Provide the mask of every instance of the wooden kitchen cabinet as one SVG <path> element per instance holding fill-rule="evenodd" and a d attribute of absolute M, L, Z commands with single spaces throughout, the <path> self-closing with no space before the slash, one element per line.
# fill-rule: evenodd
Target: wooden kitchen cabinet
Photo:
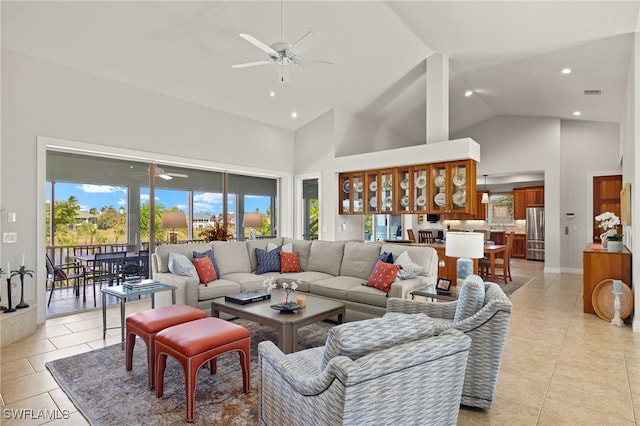
<path fill-rule="evenodd" d="M 536 187 L 530 187 L 526 188 L 526 207 L 535 207 L 544 206 L 544 186 L 540 186 Z"/>
<path fill-rule="evenodd" d="M 522 188 L 514 188 L 513 191 L 514 213 L 514 220 L 526 220 L 526 190 Z"/>
<path fill-rule="evenodd" d="M 451 162 L 430 164 L 430 176 L 429 213 L 444 214 L 476 214 L 476 209 L 477 198 L 476 191 L 476 166 L 475 161 L 469 160 Z"/>
<path fill-rule="evenodd" d="M 516 258 L 522 258 L 522 259 L 526 258 L 526 234 L 520 234 L 516 233 L 514 236 L 511 254 L 511 257 Z"/>
<path fill-rule="evenodd" d="M 631 286 L 631 254 L 627 248 L 623 246 L 622 252 L 610 252 L 606 249 L 602 249 L 600 244 L 594 244 L 590 243 L 585 248 L 583 252 L 583 313 L 595 313 L 592 303 L 592 294 L 594 289 L 602 280 L 609 279 L 621 280 L 627 285 Z"/>

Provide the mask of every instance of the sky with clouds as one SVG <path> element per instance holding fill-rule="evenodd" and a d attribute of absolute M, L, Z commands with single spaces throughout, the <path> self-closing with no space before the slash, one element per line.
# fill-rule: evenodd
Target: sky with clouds
<path fill-rule="evenodd" d="M 56 201 L 66 200 L 72 195 L 77 198 L 82 210 L 87 211 L 94 207 L 99 210 L 103 207 L 113 206 L 116 210 L 122 207 L 127 208 L 127 188 L 123 187 L 104 185 L 96 185 L 72 183 L 56 183 L 55 188 Z M 194 212 L 199 213 L 217 214 L 222 212 L 222 193 L 209 193 L 195 192 L 193 198 Z M 186 191 L 165 190 L 157 189 L 155 202 L 169 208 L 176 206 L 179 210 L 186 211 L 188 206 L 188 196 Z M 245 196 L 245 211 L 252 211 L 258 210 L 264 214 L 269 206 L 269 198 L 261 196 Z M 149 201 L 149 190 L 142 188 L 140 198 L 142 203 Z M 234 197 L 230 197 L 229 204 L 229 211 L 235 211 L 235 202 Z M 47 203 L 51 200 L 50 186 L 47 184 L 46 193 Z"/>

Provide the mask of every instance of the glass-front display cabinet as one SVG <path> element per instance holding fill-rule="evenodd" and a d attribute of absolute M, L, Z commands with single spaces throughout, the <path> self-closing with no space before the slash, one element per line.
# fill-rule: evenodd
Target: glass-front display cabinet
<path fill-rule="evenodd" d="M 411 200 L 413 208 L 412 209 L 412 213 L 424 214 L 428 212 L 428 202 L 429 179 L 428 180 L 429 173 L 429 169 L 428 165 L 412 166 L 412 195 Z"/>
<path fill-rule="evenodd" d="M 393 208 L 394 206 L 393 202 L 394 176 L 394 169 L 379 170 L 380 180 L 380 185 L 381 187 L 379 193 L 380 198 L 379 202 L 381 203 L 380 208 L 381 213 L 389 213 L 393 212 Z"/>
<path fill-rule="evenodd" d="M 378 170 L 374 170 L 365 172 L 365 206 L 364 206 L 366 214 L 377 214 L 380 210 L 380 203 L 378 195 L 379 175 Z"/>
<path fill-rule="evenodd" d="M 339 176 L 339 214 L 363 214 L 364 198 L 364 174 L 360 172 L 356 173 L 341 173 Z"/>
<path fill-rule="evenodd" d="M 430 165 L 430 173 L 431 181 L 429 199 L 431 213 L 475 213 L 476 197 L 476 182 L 475 162 L 468 160 L 434 164 Z"/>
<path fill-rule="evenodd" d="M 411 167 L 402 167 L 396 169 L 395 185 L 396 185 L 395 191 L 394 210 L 398 213 L 411 213 L 413 209 L 413 200 L 411 188 L 413 185 L 413 179 Z"/>

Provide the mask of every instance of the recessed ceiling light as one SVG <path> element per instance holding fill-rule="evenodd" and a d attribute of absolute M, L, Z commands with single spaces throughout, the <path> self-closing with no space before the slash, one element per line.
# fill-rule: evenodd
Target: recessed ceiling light
<path fill-rule="evenodd" d="M 574 111 L 573 114 L 575 116 L 580 116 L 581 114 L 581 112 L 579 111 Z"/>
<path fill-rule="evenodd" d="M 293 111 L 291 114 L 292 119 L 293 118 L 297 118 L 298 115 L 297 112 Z"/>
<path fill-rule="evenodd" d="M 467 90 L 469 91 L 466 91 L 464 95 L 466 96 L 464 97 L 468 97 L 472 96 L 474 92 L 471 90 Z"/>
<path fill-rule="evenodd" d="M 270 91 L 269 94 L 270 97 L 275 97 L 276 93 L 274 91 Z"/>
<path fill-rule="evenodd" d="M 572 69 L 568 68 L 563 68 L 561 71 L 562 74 L 570 74 L 572 73 Z"/>

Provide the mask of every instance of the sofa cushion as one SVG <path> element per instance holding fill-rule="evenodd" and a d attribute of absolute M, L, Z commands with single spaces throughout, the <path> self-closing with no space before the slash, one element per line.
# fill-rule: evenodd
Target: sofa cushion
<path fill-rule="evenodd" d="M 383 291 L 373 287 L 360 285 L 347 290 L 347 300 L 351 302 L 360 303 L 384 308 L 387 304 L 388 299 L 391 293 L 386 293 Z"/>
<path fill-rule="evenodd" d="M 293 245 L 293 251 L 298 252 L 299 256 L 299 260 L 300 266 L 302 271 L 308 271 L 308 263 L 312 241 L 306 240 L 294 240 L 285 237 L 283 240 L 284 244 L 291 242 Z"/>
<path fill-rule="evenodd" d="M 282 251 L 279 252 L 281 269 L 280 270 L 281 273 L 294 272 L 301 272 L 298 253 L 293 253 Z"/>
<path fill-rule="evenodd" d="M 185 255 L 188 259 L 192 259 L 193 251 L 204 252 L 212 248 L 212 245 L 208 243 L 193 243 L 191 244 L 164 244 L 156 247 L 155 251 L 156 257 L 157 271 L 164 273 L 170 272 L 168 265 L 169 263 L 169 257 L 170 253 L 173 253 Z"/>
<path fill-rule="evenodd" d="M 378 260 L 371 274 L 364 285 L 376 288 L 386 293 L 388 293 L 399 271 L 399 266 L 397 265 L 384 262 L 382 260 Z"/>
<path fill-rule="evenodd" d="M 220 270 L 221 276 L 232 273 L 239 272 L 252 272 L 249 256 L 245 242 L 239 241 L 214 241 L 212 244 L 215 257 Z"/>
<path fill-rule="evenodd" d="M 257 266 L 257 260 L 255 254 L 255 249 L 258 248 L 265 250 L 267 250 L 267 246 L 270 244 L 274 244 L 277 246 L 282 244 L 282 238 L 276 238 L 272 239 L 266 239 L 248 240 L 245 242 L 247 250 L 249 257 L 251 267 L 251 271 L 255 271 Z"/>
<path fill-rule="evenodd" d="M 343 275 L 362 278 L 364 280 L 368 279 L 376 263 L 377 259 L 380 254 L 380 246 L 376 244 L 351 242 L 347 242 L 344 247 L 344 252 L 341 265 L 340 275 Z"/>
<path fill-rule="evenodd" d="M 307 270 L 322 272 L 335 276 L 340 275 L 340 271 L 344 250 L 344 242 L 333 242 L 314 240 L 311 245 L 310 255 Z"/>
<path fill-rule="evenodd" d="M 321 363 L 322 371 L 330 360 L 338 356 L 346 356 L 353 360 L 357 359 L 370 353 L 416 340 L 432 336 L 434 332 L 434 321 L 423 313 L 418 314 L 398 314 L 366 320 L 346 323 L 334 327 L 329 330 Z"/>
<path fill-rule="evenodd" d="M 347 294 L 349 290 L 355 287 L 360 287 L 362 284 L 362 279 L 357 277 L 338 276 L 326 279 L 310 282 L 309 287 L 309 291 L 310 293 L 338 300 L 347 300 Z"/>
<path fill-rule="evenodd" d="M 176 275 L 182 276 L 186 276 L 198 278 L 198 274 L 195 267 L 191 261 L 184 255 L 176 253 L 169 253 L 169 268 L 170 272 Z"/>
<path fill-rule="evenodd" d="M 198 258 L 194 258 L 194 265 L 196 269 L 200 282 L 201 283 L 205 284 L 206 287 L 209 282 L 216 280 L 217 276 L 213 264 L 208 256 Z"/>
<path fill-rule="evenodd" d="M 454 316 L 454 322 L 463 320 L 475 314 L 483 307 L 485 295 L 485 287 L 482 278 L 476 275 L 469 275 L 464 281 L 459 292 L 456 310 Z"/>
<path fill-rule="evenodd" d="M 217 280 L 209 286 L 205 286 L 204 284 L 199 284 L 198 291 L 198 301 L 204 301 L 211 300 L 215 298 L 223 297 L 227 295 L 241 292 L 241 285 L 236 282 L 228 280 L 223 278 Z"/>
<path fill-rule="evenodd" d="M 404 251 L 395 259 L 394 264 L 400 267 L 398 273 L 397 280 L 403 280 L 415 278 L 423 272 L 423 267 L 413 262 L 408 252 Z"/>
<path fill-rule="evenodd" d="M 387 252 L 381 252 L 377 259 L 381 260 L 387 263 L 394 263 L 394 260 L 393 253 Z"/>
<path fill-rule="evenodd" d="M 257 262 L 256 270 L 256 274 L 263 274 L 267 272 L 280 272 L 281 266 L 279 253 L 281 252 L 279 247 L 275 249 L 270 251 L 264 250 L 257 248 L 255 249 Z"/>
<path fill-rule="evenodd" d="M 200 258 L 206 256 L 210 259 L 216 274 L 216 277 L 220 277 L 220 271 L 214 256 L 213 253 L 212 249 L 210 249 L 205 252 L 201 253 L 196 251 L 193 251 L 192 256 L 193 254 L 193 259 Z"/>

